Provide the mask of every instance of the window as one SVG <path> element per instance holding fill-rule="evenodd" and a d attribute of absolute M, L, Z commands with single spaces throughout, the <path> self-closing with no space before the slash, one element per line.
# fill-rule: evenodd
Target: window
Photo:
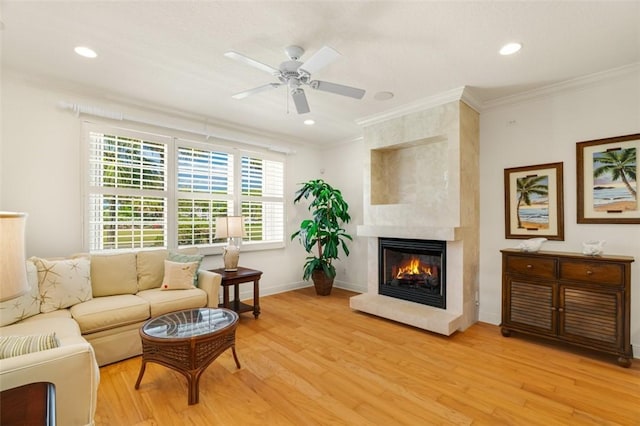
<path fill-rule="evenodd" d="M 245 239 L 251 242 L 258 241 L 279 241 L 284 233 L 284 207 L 283 198 L 284 166 L 283 162 L 265 160 L 253 157 L 243 156 L 241 160 L 241 186 L 242 190 L 241 205 L 241 214 L 245 219 L 246 235 Z"/>
<path fill-rule="evenodd" d="M 212 244 L 215 233 L 215 217 L 233 215 L 233 155 L 226 153 L 179 146 L 177 150 L 178 163 L 177 170 L 178 212 L 178 245 L 183 246 Z"/>
<path fill-rule="evenodd" d="M 89 132 L 89 170 L 88 221 L 90 241 L 89 250 L 159 247 L 166 246 L 167 233 L 167 147 L 164 143 L 141 140 L 119 135 Z"/>
<path fill-rule="evenodd" d="M 134 132 L 117 128 L 86 124 L 88 177 L 85 193 L 87 202 L 86 211 L 87 247 L 91 251 L 162 247 L 175 248 L 188 246 L 211 247 L 225 242 L 214 240 L 216 216 L 244 215 L 246 232 L 245 244 L 257 248 L 282 247 L 284 242 L 284 156 L 250 152 L 159 135 Z"/>

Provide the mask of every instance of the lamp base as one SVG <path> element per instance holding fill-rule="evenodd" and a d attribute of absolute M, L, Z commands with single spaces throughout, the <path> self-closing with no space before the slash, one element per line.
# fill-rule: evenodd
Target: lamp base
<path fill-rule="evenodd" d="M 239 248 L 233 245 L 229 245 L 224 249 L 223 253 L 224 269 L 226 272 L 230 272 L 237 271 L 237 268 L 239 260 L 239 252 L 240 254 Z"/>

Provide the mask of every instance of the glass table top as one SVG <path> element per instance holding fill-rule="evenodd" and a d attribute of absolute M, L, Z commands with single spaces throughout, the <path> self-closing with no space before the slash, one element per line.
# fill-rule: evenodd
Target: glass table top
<path fill-rule="evenodd" d="M 142 330 L 146 335 L 157 338 L 187 338 L 199 336 L 217 332 L 226 328 L 233 324 L 237 321 L 238 316 L 235 312 L 225 309 L 199 308 L 197 309 L 185 310 L 164 314 L 149 321 L 143 326 Z"/>

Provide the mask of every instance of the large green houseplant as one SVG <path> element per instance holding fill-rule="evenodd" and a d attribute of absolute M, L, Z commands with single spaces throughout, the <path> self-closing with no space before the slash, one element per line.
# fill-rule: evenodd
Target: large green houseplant
<path fill-rule="evenodd" d="M 306 219 L 302 221 L 298 230 L 291 235 L 292 240 L 297 237 L 304 248 L 311 256 L 307 257 L 303 269 L 303 279 L 307 280 L 312 279 L 318 295 L 330 295 L 336 273 L 335 267 L 331 262 L 339 257 L 340 248 L 346 256 L 350 254 L 345 240 L 352 240 L 351 236 L 342 228 L 342 224 L 350 221 L 347 202 L 344 200 L 340 190 L 334 188 L 320 178 L 303 183 L 301 187 L 295 194 L 294 205 L 304 199 L 311 199 L 308 208 L 312 215 L 312 219 Z"/>

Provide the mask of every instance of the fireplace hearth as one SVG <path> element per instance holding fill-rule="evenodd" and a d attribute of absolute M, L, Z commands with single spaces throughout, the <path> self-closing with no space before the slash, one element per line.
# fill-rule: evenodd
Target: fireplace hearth
<path fill-rule="evenodd" d="M 425 240 L 386 238 L 379 238 L 379 263 L 379 294 L 444 309 L 446 309 L 446 242 L 437 240 Z"/>

